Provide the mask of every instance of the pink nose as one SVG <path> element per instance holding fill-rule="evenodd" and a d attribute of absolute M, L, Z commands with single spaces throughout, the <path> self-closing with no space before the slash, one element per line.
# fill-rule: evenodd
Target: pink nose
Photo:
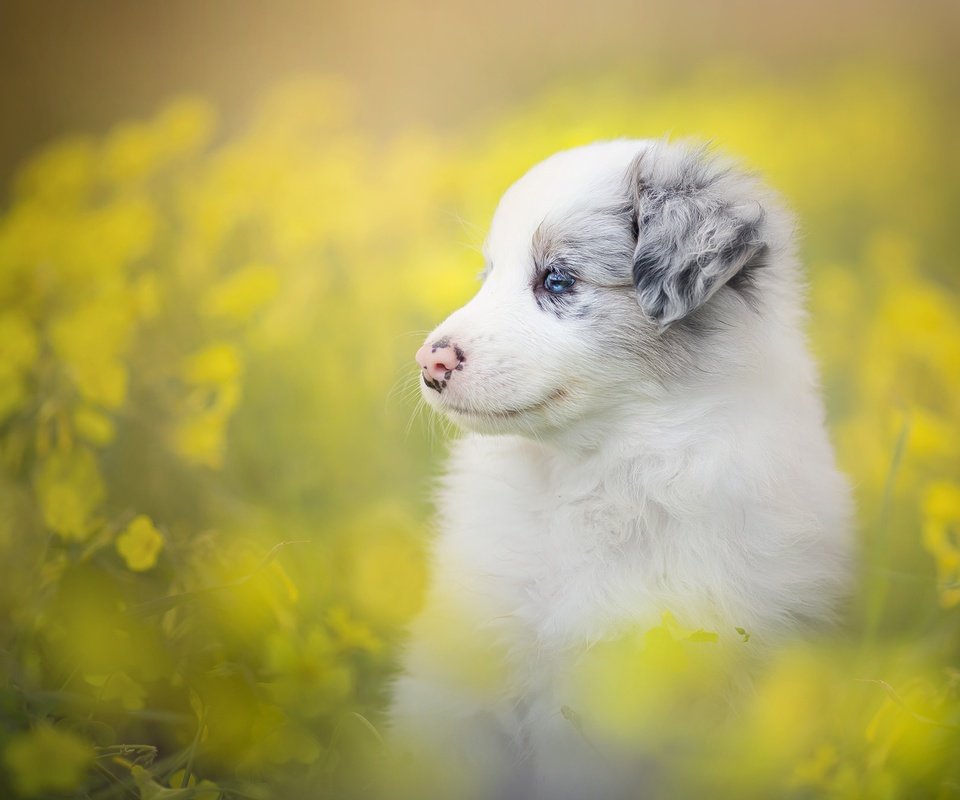
<path fill-rule="evenodd" d="M 462 365 L 465 360 L 463 352 L 458 346 L 450 344 L 445 339 L 431 344 L 424 344 L 417 352 L 415 358 L 426 378 L 436 382 L 449 380 L 454 370 L 462 370 Z"/>

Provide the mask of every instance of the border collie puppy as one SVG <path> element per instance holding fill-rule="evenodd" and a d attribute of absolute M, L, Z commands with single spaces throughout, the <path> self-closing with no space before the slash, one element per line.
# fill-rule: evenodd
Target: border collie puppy
<path fill-rule="evenodd" d="M 475 297 L 440 324 L 417 353 L 423 398 L 467 433 L 455 443 L 439 492 L 439 534 L 433 549 L 433 577 L 425 609 L 413 626 L 390 712 L 396 745 L 434 762 L 428 797 L 583 799 L 645 795 L 643 771 L 622 773 L 599 761 L 579 717 L 590 703 L 576 688 L 579 667 L 602 644 L 661 625 L 665 616 L 682 629 L 716 632 L 721 647 L 742 642 L 735 629 L 750 633 L 749 653 L 762 653 L 829 617 L 847 582 L 851 502 L 825 430 L 817 373 L 805 343 L 802 281 L 794 249 L 792 221 L 776 197 L 750 174 L 690 143 L 620 139 L 558 153 L 533 168 L 503 194 L 485 243 L 483 284 Z M 733 682 L 749 668 L 741 660 L 728 668 Z"/>

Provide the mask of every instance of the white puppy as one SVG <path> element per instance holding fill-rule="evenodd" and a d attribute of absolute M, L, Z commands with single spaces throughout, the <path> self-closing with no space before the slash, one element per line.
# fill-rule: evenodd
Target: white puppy
<path fill-rule="evenodd" d="M 696 146 L 659 141 L 614 141 L 561 152 L 528 171 L 500 200 L 485 247 L 486 275 L 479 293 L 438 327 L 417 354 L 426 402 L 469 432 L 455 444 L 439 496 L 440 533 L 434 547 L 433 580 L 426 609 L 414 625 L 391 713 L 395 738 L 464 777 L 459 789 L 434 787 L 435 794 L 594 799 L 614 792 L 587 763 L 583 733 L 569 718 L 571 676 L 592 646 L 658 624 L 666 611 L 684 627 L 706 629 L 736 640 L 735 627 L 749 631 L 755 653 L 828 616 L 846 582 L 850 501 L 827 438 L 816 373 L 804 340 L 802 291 L 790 218 L 773 195 L 755 180 Z"/>

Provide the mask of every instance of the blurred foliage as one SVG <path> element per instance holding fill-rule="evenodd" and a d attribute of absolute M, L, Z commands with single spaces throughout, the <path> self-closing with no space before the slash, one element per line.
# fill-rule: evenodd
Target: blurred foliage
<path fill-rule="evenodd" d="M 811 338 L 822 363 L 833 431 L 861 507 L 861 580 L 844 628 L 828 641 L 785 654 L 763 679 L 735 731 L 665 781 L 677 797 L 702 781 L 732 797 L 957 797 L 960 789 L 960 332 L 954 222 L 960 207 L 960 153 L 955 146 L 958 110 L 921 77 L 858 65 L 783 83 L 741 67 L 720 65 L 672 86 L 610 78 L 566 86 L 460 133 L 413 130 L 376 142 L 354 124 L 350 88 L 327 79 L 305 79 L 276 88 L 241 132 L 218 132 L 215 110 L 198 98 L 178 99 L 151 120 L 121 123 L 102 140 L 77 137 L 52 145 L 22 168 L 0 222 L 0 779 L 2 797 L 283 798 L 364 796 L 370 776 L 360 754 L 379 749 L 378 728 L 401 628 L 418 609 L 425 579 L 428 475 L 441 456 L 414 412 L 416 374 L 407 363 L 425 331 L 473 291 L 481 237 L 499 194 L 529 166 L 559 148 L 620 135 L 704 134 L 766 173 L 799 212 L 811 278 Z M 669 679 L 678 658 L 712 643 L 667 625 L 627 646 L 613 672 Z M 647 694 L 620 698 L 596 693 L 597 708 L 636 709 L 670 702 Z M 586 709 L 564 709 L 573 725 Z"/>

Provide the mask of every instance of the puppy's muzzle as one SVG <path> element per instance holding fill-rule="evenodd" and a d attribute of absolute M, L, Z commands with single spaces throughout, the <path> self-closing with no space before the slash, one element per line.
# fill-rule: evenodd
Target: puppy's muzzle
<path fill-rule="evenodd" d="M 416 352 L 415 359 L 420 366 L 423 381 L 426 385 L 439 393 L 445 389 L 454 372 L 463 370 L 465 359 L 464 351 L 457 345 L 444 338 L 431 343 L 426 343 Z"/>

